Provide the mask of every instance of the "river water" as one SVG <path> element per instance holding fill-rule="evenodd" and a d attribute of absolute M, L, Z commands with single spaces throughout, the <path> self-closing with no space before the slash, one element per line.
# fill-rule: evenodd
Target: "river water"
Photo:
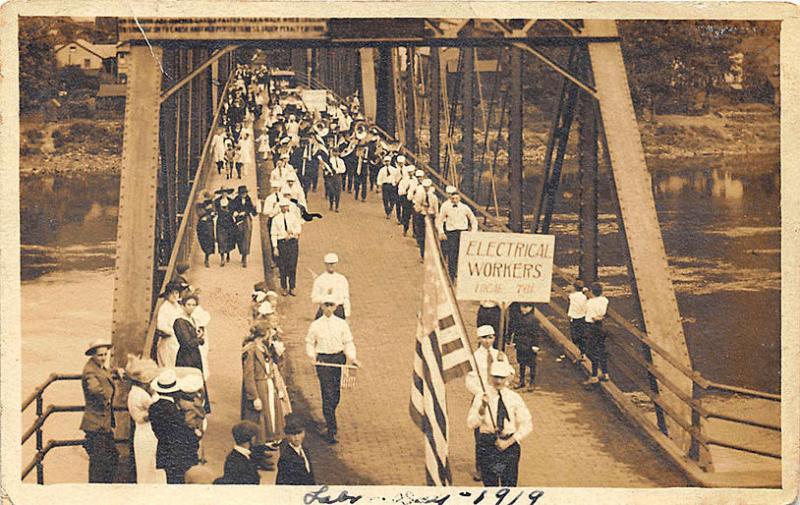
<path fill-rule="evenodd" d="M 712 380 L 777 392 L 780 388 L 780 180 L 778 167 L 752 176 L 724 169 L 653 173 L 653 189 L 671 270 L 694 367 Z M 23 332 L 23 360 L 38 360 L 49 353 L 53 323 L 61 327 L 61 349 L 77 349 L 91 339 L 110 331 L 119 177 L 94 175 L 84 178 L 50 176 L 24 179 L 21 185 L 21 213 Z M 599 274 L 611 298 L 630 294 L 615 215 L 606 188 L 601 190 L 600 241 L 602 266 Z M 571 212 L 577 203 L 575 181 L 565 173 L 564 194 L 557 207 L 551 232 L 556 234 L 557 262 L 577 273 L 577 255 L 576 222 Z M 52 371 L 76 371 L 82 364 L 82 355 L 76 351 L 67 361 L 52 361 L 52 368 L 39 374 L 25 372 L 22 385 L 26 391 Z M 57 314 L 49 301 L 58 297 Z"/>

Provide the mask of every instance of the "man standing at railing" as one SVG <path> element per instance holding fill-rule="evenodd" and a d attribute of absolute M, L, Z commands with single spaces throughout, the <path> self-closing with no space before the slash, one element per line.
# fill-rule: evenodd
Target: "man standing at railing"
<path fill-rule="evenodd" d="M 85 433 L 84 447 L 89 456 L 89 483 L 113 483 L 119 455 L 114 442 L 114 429 L 116 425 L 112 409 L 113 401 L 116 388 L 111 373 L 107 368 L 112 343 L 101 339 L 93 342 L 84 353 L 90 357 L 83 369 L 82 376 L 82 387 L 85 400 L 85 407 L 80 427 Z M 122 376 L 122 369 L 118 373 Z"/>
<path fill-rule="evenodd" d="M 443 252 L 447 258 L 448 268 L 451 279 L 455 280 L 457 272 L 461 232 L 469 230 L 474 232 L 478 230 L 478 223 L 471 208 L 461 202 L 461 198 L 455 187 L 447 185 L 446 192 L 449 196 L 449 201 L 442 204 L 437 221 L 439 232 L 439 239 L 445 241 L 443 245 Z"/>

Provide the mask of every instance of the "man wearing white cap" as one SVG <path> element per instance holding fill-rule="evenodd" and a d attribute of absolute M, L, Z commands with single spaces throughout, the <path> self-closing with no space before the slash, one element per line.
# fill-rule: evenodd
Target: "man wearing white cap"
<path fill-rule="evenodd" d="M 345 365 L 348 358 L 354 367 L 360 365 L 356 357 L 356 350 L 350 328 L 347 322 L 333 314 L 337 302 L 332 295 L 327 295 L 323 300 L 323 315 L 311 323 L 305 340 L 306 344 L 306 352 L 312 363 L 316 365 L 316 371 L 320 383 L 323 415 L 327 426 L 327 432 L 324 438 L 328 443 L 333 444 L 337 443 L 335 436 L 337 432 L 336 411 L 340 397 L 340 387 L 343 368 L 337 365 Z"/>
<path fill-rule="evenodd" d="M 507 361 L 495 361 L 489 369 L 491 386 L 485 394 L 475 397 L 467 417 L 467 424 L 470 428 L 479 430 L 478 441 L 478 462 L 484 487 L 513 487 L 517 485 L 518 470 L 521 451 L 520 443 L 533 429 L 531 413 L 519 394 L 507 388 L 506 384 L 513 371 Z"/>
<path fill-rule="evenodd" d="M 475 398 L 479 398 L 487 391 L 491 388 L 491 382 L 489 376 L 489 372 L 492 364 L 497 361 L 507 361 L 506 355 L 494 347 L 495 337 L 495 331 L 493 327 L 489 325 L 482 325 L 477 328 L 478 346 L 473 354 L 477 369 L 469 371 L 465 378 L 465 385 L 467 389 Z M 476 446 L 476 472 L 473 473 L 473 478 L 476 482 L 480 480 L 480 472 L 478 452 L 478 439 L 479 433 L 476 428 L 474 433 Z"/>
<path fill-rule="evenodd" d="M 414 200 L 414 225 L 413 230 L 420 253 L 420 261 L 424 260 L 425 242 L 426 231 L 425 228 L 426 216 L 430 216 L 432 220 L 431 224 L 434 225 L 439 206 L 439 200 L 432 182 L 429 178 L 424 178 L 415 193 Z"/>
<path fill-rule="evenodd" d="M 281 211 L 272 221 L 271 230 L 271 237 L 273 249 L 273 257 L 276 258 L 279 269 L 282 292 L 284 296 L 288 294 L 295 296 L 296 271 L 299 249 L 299 237 L 302 231 L 300 221 L 296 214 L 290 211 L 291 202 L 283 198 L 279 204 Z"/>
<path fill-rule="evenodd" d="M 296 173 L 295 169 L 289 162 L 289 153 L 282 153 L 270 174 L 270 183 L 271 187 L 275 187 L 282 188 L 290 175 L 295 175 Z"/>
<path fill-rule="evenodd" d="M 342 319 L 346 319 L 350 317 L 350 309 L 349 284 L 345 276 L 335 271 L 336 266 L 339 260 L 338 256 L 334 253 L 329 253 L 325 255 L 324 260 L 326 270 L 316 277 L 313 285 L 311 297 L 313 303 L 319 305 L 315 317 L 317 320 L 323 313 L 323 302 L 328 296 L 332 297 L 336 303 L 334 314 Z"/>
<path fill-rule="evenodd" d="M 463 231 L 478 231 L 478 223 L 471 208 L 461 202 L 461 198 L 455 187 L 447 186 L 446 190 L 450 201 L 442 204 L 437 221 L 439 232 L 439 240 L 446 241 L 443 245 L 443 252 L 447 257 L 448 269 L 452 280 L 457 276 L 458 259 L 460 247 L 460 236 Z"/>
<path fill-rule="evenodd" d="M 416 216 L 415 203 L 418 191 L 425 190 L 421 185 L 424 174 L 423 170 L 419 170 L 413 165 L 409 165 L 411 172 L 411 178 L 406 196 L 408 203 L 408 223 L 404 222 L 404 236 L 407 232 L 409 225 L 412 227 L 412 236 L 416 237 L 413 227 L 416 220 Z"/>
<path fill-rule="evenodd" d="M 308 207 L 305 194 L 302 187 L 299 183 L 297 175 L 294 173 L 287 175 L 286 179 L 281 191 L 284 196 L 289 195 L 291 200 L 295 200 L 298 204 L 304 208 Z"/>
<path fill-rule="evenodd" d="M 391 164 L 392 157 L 388 155 L 383 157 L 383 164 L 378 173 L 376 184 L 381 188 L 383 204 L 387 220 L 388 220 L 394 207 L 396 198 L 394 191 L 394 182 L 398 169 Z"/>
<path fill-rule="evenodd" d="M 406 230 L 406 218 L 409 212 L 409 203 L 407 195 L 412 177 L 410 167 L 407 165 L 400 170 L 400 178 L 397 187 L 397 201 L 396 205 L 399 210 L 398 223 L 404 226 L 404 230 Z"/>

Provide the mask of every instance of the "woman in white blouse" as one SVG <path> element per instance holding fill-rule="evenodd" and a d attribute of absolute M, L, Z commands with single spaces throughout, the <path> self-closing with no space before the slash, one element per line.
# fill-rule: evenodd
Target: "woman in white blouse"
<path fill-rule="evenodd" d="M 166 484 L 166 475 L 163 469 L 156 469 L 156 460 L 157 440 L 151 427 L 148 411 L 153 399 L 150 392 L 149 384 L 158 374 L 158 367 L 154 361 L 147 359 L 140 359 L 130 355 L 126 369 L 126 376 L 131 382 L 132 386 L 128 396 L 127 407 L 130 415 L 135 423 L 134 440 L 133 444 L 137 478 L 137 483 Z"/>

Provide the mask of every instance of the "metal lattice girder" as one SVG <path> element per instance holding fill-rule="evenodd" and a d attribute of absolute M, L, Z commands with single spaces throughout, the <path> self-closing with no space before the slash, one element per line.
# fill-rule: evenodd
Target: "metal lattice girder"
<path fill-rule="evenodd" d="M 652 191 L 651 178 L 646 165 L 640 134 L 633 107 L 620 45 L 616 43 L 590 43 L 588 46 L 612 170 L 632 266 L 647 334 L 687 368 L 692 368 L 673 285 L 669 275 L 669 269 Z M 689 398 L 692 394 L 692 381 L 654 352 L 653 363 L 656 369 L 667 377 Z M 616 37 L 617 29 L 614 21 L 596 20 L 585 20 L 583 34 Z M 687 425 L 691 425 L 691 408 L 663 386 L 659 393 L 668 405 L 681 416 Z M 672 421 L 668 420 L 669 436 L 684 450 L 688 449 L 690 440 L 688 435 Z"/>
<path fill-rule="evenodd" d="M 375 122 L 377 105 L 376 92 L 375 62 L 374 49 L 370 48 L 363 48 L 358 51 L 361 59 L 360 65 L 361 71 L 362 93 L 362 103 L 365 116 L 369 122 Z"/>
<path fill-rule="evenodd" d="M 130 53 L 130 71 L 128 75 L 119 204 L 112 328 L 112 337 L 117 363 L 124 364 L 128 353 L 141 353 L 152 310 L 155 238 L 155 223 L 158 165 L 161 68 L 159 63 L 163 50 L 157 47 L 133 46 Z"/>

